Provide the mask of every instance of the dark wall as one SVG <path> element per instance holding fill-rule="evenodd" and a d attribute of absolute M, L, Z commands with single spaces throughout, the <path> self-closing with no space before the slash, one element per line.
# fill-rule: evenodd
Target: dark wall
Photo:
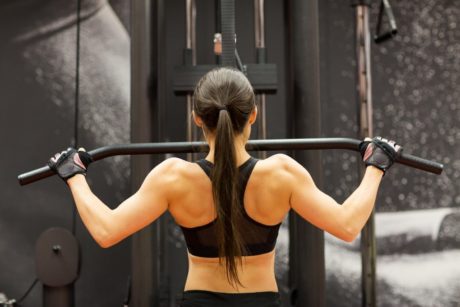
<path fill-rule="evenodd" d="M 388 137 L 396 140 L 403 145 L 406 152 L 445 163 L 445 171 L 440 177 L 399 165 L 393 167 L 384 178 L 376 205 L 377 264 L 377 299 L 379 306 L 431 306 L 435 305 L 454 306 L 458 300 L 458 271 L 455 264 L 459 249 L 458 241 L 451 249 L 436 248 L 441 230 L 436 225 L 444 220 L 455 218 L 459 205 L 459 169 L 460 150 L 458 145 L 460 124 L 459 79 L 459 41 L 460 2 L 455 1 L 390 1 L 397 21 L 399 32 L 394 39 L 381 45 L 372 44 L 372 53 L 371 57 L 374 112 L 374 134 Z M 323 106 L 323 131 L 325 136 L 335 136 L 352 137 L 357 135 L 356 112 L 354 33 L 354 15 L 349 1 L 321 1 L 321 83 Z M 361 270 L 358 238 L 353 244 L 342 245 L 327 237 L 326 253 L 328 296 L 328 306 L 360 305 L 360 280 Z M 325 191 L 342 202 L 358 184 L 358 170 L 359 156 L 352 152 L 324 152 Z M 375 31 L 379 1 L 372 1 L 371 30 Z M 454 237 L 460 232 L 459 227 L 450 229 L 450 235 Z M 430 233 L 427 240 L 423 238 L 423 233 Z M 440 285 L 438 280 L 444 280 L 446 284 Z"/>
<path fill-rule="evenodd" d="M 459 149 L 456 143 L 459 139 L 459 115 L 457 94 L 458 90 L 458 46 L 460 38 L 457 29 L 459 20 L 458 15 L 459 3 L 451 1 L 426 1 L 420 2 L 391 2 L 399 28 L 399 34 L 392 40 L 380 45 L 372 44 L 372 68 L 375 135 L 383 135 L 396 140 L 404 146 L 406 152 L 422 156 L 445 164 L 445 173 L 439 177 L 402 166 L 395 166 L 385 180 L 381 194 L 386 196 L 378 207 L 378 211 L 389 211 L 458 206 L 460 202 L 457 191 L 459 183 L 457 179 L 460 175 L 458 167 Z M 323 130 L 325 136 L 352 136 L 357 134 L 356 116 L 354 30 L 354 12 L 347 1 L 321 1 L 321 33 L 322 65 L 321 78 L 323 109 Z M 352 187 L 346 182 L 353 182 L 355 174 L 350 174 L 342 184 L 332 184 L 328 191 L 342 198 Z M 357 160 L 344 153 L 344 163 L 331 164 L 325 175 L 329 176 L 333 170 L 344 170 L 355 169 L 353 162 Z M 377 19 L 378 5 L 374 2 L 371 13 L 371 28 L 374 32 Z M 332 162 L 339 153 L 327 153 L 325 162 Z"/>
<path fill-rule="evenodd" d="M 382 192 L 386 195 L 384 211 L 460 206 L 459 192 L 460 188 L 460 149 L 458 145 L 460 138 L 459 72 L 460 64 L 460 34 L 458 30 L 460 19 L 460 3 L 456 1 L 424 1 L 394 3 L 395 12 L 400 24 L 400 34 L 395 40 L 374 49 L 374 58 L 375 118 L 378 122 L 376 129 L 378 133 L 401 139 L 408 152 L 415 152 L 422 156 L 429 157 L 445 164 L 445 173 L 441 176 L 433 176 L 402 167 L 395 170 L 391 183 L 385 186 Z"/>
<path fill-rule="evenodd" d="M 0 262 L 0 291 L 9 297 L 18 299 L 35 278 L 34 248 L 36 240 L 43 231 L 51 227 L 72 228 L 72 201 L 67 188 L 58 178 L 52 178 L 21 188 L 16 179 L 18 174 L 44 165 L 50 156 L 72 144 L 75 134 L 76 1 L 25 1 L 3 1 L 0 5 L 0 17 L 3 25 L 0 31 L 2 46 L 0 50 L 0 82 L 1 86 L 0 125 L 2 148 L 0 155 L 0 182 L 2 198 L 0 202 L 0 248 L 2 256 Z M 106 144 L 129 142 L 129 36 L 106 1 L 84 1 L 82 11 L 80 65 L 80 95 L 78 129 L 79 144 L 89 149 Z M 129 240 L 111 249 L 104 250 L 97 246 L 77 218 L 76 233 L 81 249 L 81 272 L 75 288 L 77 306 L 116 306 L 122 304 L 130 265 Z M 95 192 L 111 206 L 117 205 L 127 195 L 129 178 L 129 160 L 117 158 L 93 165 L 88 178 Z M 37 285 L 22 306 L 41 306 L 41 287 Z"/>

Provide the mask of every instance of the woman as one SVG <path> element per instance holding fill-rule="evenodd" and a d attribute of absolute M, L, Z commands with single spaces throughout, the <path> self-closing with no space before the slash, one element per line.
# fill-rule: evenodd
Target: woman
<path fill-rule="evenodd" d="M 182 306 L 280 306 L 278 291 L 274 273 L 274 248 L 280 224 L 291 208 L 312 224 L 346 241 L 352 241 L 359 233 L 371 213 L 382 176 L 391 165 L 400 149 L 394 142 L 378 138 L 361 143 L 364 161 L 368 166 L 361 184 L 341 206 L 317 188 L 309 174 L 301 165 L 286 155 L 278 154 L 264 160 L 256 160 L 244 149 L 257 115 L 253 90 L 248 80 L 241 72 L 227 68 L 219 68 L 208 73 L 199 81 L 194 94 L 194 121 L 202 129 L 210 150 L 205 159 L 192 163 L 176 158 L 167 159 L 152 170 L 138 191 L 114 210 L 109 209 L 91 191 L 84 176 L 91 157 L 83 151 L 68 150 L 51 158 L 49 165 L 68 183 L 83 221 L 93 237 L 103 247 L 109 247 L 151 223 L 168 209 L 183 231 L 188 248 L 189 267 Z"/>

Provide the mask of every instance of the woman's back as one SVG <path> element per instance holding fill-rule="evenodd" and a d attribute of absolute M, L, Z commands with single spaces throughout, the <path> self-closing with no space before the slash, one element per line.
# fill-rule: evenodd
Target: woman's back
<path fill-rule="evenodd" d="M 243 286 L 237 289 L 228 282 L 226 273 L 225 265 L 219 264 L 219 257 L 201 257 L 189 252 L 189 273 L 185 289 L 204 290 L 229 293 L 236 292 L 248 292 L 277 291 L 274 273 L 274 252 L 270 242 L 275 231 L 275 241 L 279 225 L 289 210 L 289 196 L 282 184 L 283 169 L 278 162 L 282 158 L 277 155 L 265 160 L 253 160 L 239 161 L 241 173 L 249 175 L 244 192 L 242 226 L 247 231 L 243 231 L 243 240 L 252 236 L 252 240 L 248 240 L 250 250 L 247 256 L 242 258 L 242 265 L 239 269 L 238 275 Z M 198 164 L 177 159 L 175 171 L 177 178 L 172 178 L 174 194 L 177 198 L 170 202 L 169 210 L 178 224 L 184 229 L 185 233 L 198 231 L 211 227 L 216 218 L 215 207 L 213 202 L 211 182 L 209 177 L 205 170 Z M 256 232 L 261 234 L 254 238 Z M 261 242 L 253 242 L 257 239 Z M 211 163 L 207 162 L 211 167 Z"/>

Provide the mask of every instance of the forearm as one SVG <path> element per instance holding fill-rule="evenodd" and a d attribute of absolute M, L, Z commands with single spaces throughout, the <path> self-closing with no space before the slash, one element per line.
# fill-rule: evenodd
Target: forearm
<path fill-rule="evenodd" d="M 81 218 L 89 232 L 101 247 L 109 247 L 115 244 L 154 221 L 168 209 L 168 192 L 172 184 L 177 182 L 176 169 L 179 159 L 169 159 L 159 165 L 152 170 L 144 181 L 138 191 L 113 210 L 106 206 L 91 190 L 84 176 L 88 166 L 92 161 L 91 155 L 82 150 L 69 149 L 57 154 L 50 159 L 48 164 L 53 171 L 68 184 Z"/>
<path fill-rule="evenodd" d="M 363 178 L 359 186 L 345 201 L 342 206 L 344 217 L 343 221 L 346 231 L 350 237 L 350 241 L 354 239 L 360 232 L 366 223 L 374 207 L 379 187 L 383 174 L 383 172 L 375 167 L 371 166 L 367 167 Z"/>
<path fill-rule="evenodd" d="M 112 231 L 111 226 L 115 224 L 112 220 L 113 215 L 112 210 L 108 207 L 92 192 L 83 175 L 76 175 L 68 180 L 67 182 L 73 196 L 78 211 L 83 222 L 90 233 L 100 246 L 104 247 L 108 247 L 113 244 L 111 239 Z"/>

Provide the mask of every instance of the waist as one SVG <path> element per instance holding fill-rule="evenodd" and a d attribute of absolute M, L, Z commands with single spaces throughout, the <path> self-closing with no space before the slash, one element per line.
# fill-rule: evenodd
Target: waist
<path fill-rule="evenodd" d="M 225 261 L 219 262 L 219 258 L 207 258 L 199 257 L 189 254 L 189 269 L 185 286 L 185 291 L 194 290 L 199 290 L 224 293 L 242 293 L 265 292 L 278 292 L 274 269 L 274 261 L 275 251 L 261 255 L 242 257 L 242 263 L 238 270 L 238 276 L 242 285 L 237 288 L 233 287 L 228 281 L 226 273 Z"/>
<path fill-rule="evenodd" d="M 183 292 L 184 296 L 191 295 L 196 295 L 200 294 L 207 295 L 212 295 L 230 298 L 239 297 L 249 297 L 249 296 L 253 297 L 257 296 L 264 297 L 278 297 L 280 296 L 279 292 L 269 291 L 258 292 L 238 293 L 229 293 L 217 292 L 202 290 L 186 290 Z"/>
<path fill-rule="evenodd" d="M 234 306 L 249 306 L 253 307 L 272 306 L 281 306 L 280 296 L 278 292 L 262 292 L 244 293 L 232 294 L 198 290 L 192 291 L 184 291 L 181 306 L 197 306 L 198 303 L 201 306 L 217 306 L 221 307 Z"/>

